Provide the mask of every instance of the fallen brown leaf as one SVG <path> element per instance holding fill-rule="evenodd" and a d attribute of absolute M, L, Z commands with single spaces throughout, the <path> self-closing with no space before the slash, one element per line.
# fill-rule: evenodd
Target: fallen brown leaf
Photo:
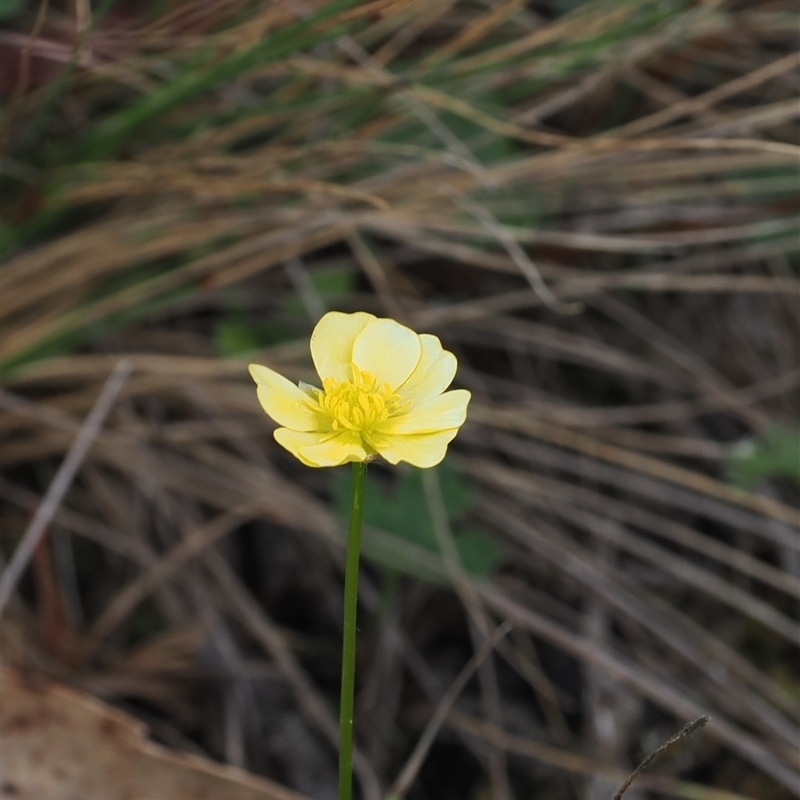
<path fill-rule="evenodd" d="M 2 775 L 1 796 L 21 800 L 58 800 L 68 796 L 91 800 L 209 800 L 223 797 L 227 800 L 308 800 L 302 796 L 263 778 L 196 756 L 170 751 L 146 738 L 146 726 L 138 720 L 90 696 L 47 679 L 31 680 L 12 668 L 0 667 L 0 771 Z"/>

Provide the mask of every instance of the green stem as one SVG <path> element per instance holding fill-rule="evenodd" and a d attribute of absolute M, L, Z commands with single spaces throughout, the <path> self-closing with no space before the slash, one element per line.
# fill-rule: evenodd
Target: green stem
<path fill-rule="evenodd" d="M 338 800 L 352 800 L 352 767 L 354 694 L 356 659 L 356 628 L 358 581 L 361 533 L 363 512 L 366 463 L 354 461 L 352 473 L 352 496 L 347 551 L 344 596 L 344 613 L 340 715 L 339 784 Z"/>

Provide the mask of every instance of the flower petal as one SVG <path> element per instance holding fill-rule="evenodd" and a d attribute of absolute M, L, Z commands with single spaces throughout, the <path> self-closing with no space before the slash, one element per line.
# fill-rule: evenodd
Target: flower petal
<path fill-rule="evenodd" d="M 331 467 L 354 461 L 366 461 L 366 453 L 359 435 L 351 431 L 345 431 L 334 434 L 324 434 L 294 431 L 286 428 L 277 428 L 274 433 L 275 440 L 307 466 L 316 467 Z"/>
<path fill-rule="evenodd" d="M 455 376 L 457 365 L 456 357 L 451 352 L 444 350 L 438 337 L 428 334 L 419 335 L 422 349 L 421 356 L 417 366 L 406 381 L 396 390 L 405 400 L 411 400 L 415 403 L 421 403 L 438 395 L 447 389 Z"/>
<path fill-rule="evenodd" d="M 350 380 L 351 376 L 347 367 L 353 359 L 353 345 L 356 338 L 364 328 L 376 319 L 373 315 L 366 312 L 358 312 L 351 314 L 333 311 L 327 313 L 320 319 L 311 335 L 310 348 L 313 361 L 321 380 L 332 377 L 340 381 Z"/>
<path fill-rule="evenodd" d="M 313 467 L 318 466 L 301 455 L 300 448 L 305 447 L 312 446 L 319 443 L 321 438 L 321 434 L 313 432 L 303 432 L 281 427 L 275 430 L 273 435 L 276 441 L 306 466 Z"/>
<path fill-rule="evenodd" d="M 381 426 L 381 432 L 393 435 L 402 435 L 429 433 L 460 427 L 465 422 L 467 406 L 472 395 L 468 390 L 458 389 L 437 396 L 417 406 L 412 407 L 407 413 L 390 419 Z"/>
<path fill-rule="evenodd" d="M 257 386 L 257 395 L 262 408 L 277 424 L 301 431 L 314 431 L 320 429 L 320 418 L 309 395 L 278 373 L 264 366 L 251 364 L 248 369 Z"/>
<path fill-rule="evenodd" d="M 441 462 L 445 457 L 448 445 L 458 433 L 458 428 L 453 428 L 449 430 L 438 431 L 434 433 L 411 435 L 389 435 L 374 433 L 369 434 L 369 444 L 387 461 L 392 464 L 404 461 L 416 467 L 427 468 L 435 466 Z"/>
<path fill-rule="evenodd" d="M 356 338 L 353 347 L 352 360 L 359 368 L 372 374 L 380 384 L 388 383 L 393 390 L 402 384 L 410 375 L 419 362 L 421 354 L 420 338 L 415 332 L 391 319 L 376 319 L 364 328 Z"/>

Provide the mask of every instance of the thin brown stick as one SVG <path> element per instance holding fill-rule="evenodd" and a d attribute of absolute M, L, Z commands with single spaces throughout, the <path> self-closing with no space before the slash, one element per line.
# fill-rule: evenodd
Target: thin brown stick
<path fill-rule="evenodd" d="M 24 534 L 7 567 L 0 577 L 0 615 L 5 607 L 15 587 L 59 507 L 76 474 L 110 411 L 119 392 L 133 369 L 129 361 L 123 359 L 109 377 L 97 401 L 83 424 L 34 516 Z"/>
<path fill-rule="evenodd" d="M 675 744 L 694 733 L 694 732 L 708 723 L 710 719 L 708 716 L 703 716 L 689 723 L 679 732 L 667 740 L 655 750 L 650 753 L 646 757 L 628 777 L 614 797 L 614 800 L 620 800 L 624 793 L 638 776 L 660 755 Z"/>
<path fill-rule="evenodd" d="M 0 127 L 0 148 L 4 153 L 10 143 L 8 139 L 13 121 L 19 108 L 20 102 L 27 91 L 30 84 L 31 58 L 48 13 L 49 7 L 49 0 L 41 0 L 34 23 L 33 27 L 20 53 L 18 77 L 11 97 L 7 103 L 3 123 Z"/>
<path fill-rule="evenodd" d="M 190 560 L 196 557 L 218 540 L 227 535 L 235 528 L 249 519 L 259 509 L 259 502 L 253 501 L 240 506 L 215 518 L 185 538 L 144 572 L 116 594 L 113 600 L 94 623 L 84 643 L 84 649 L 87 654 L 91 653 L 120 623 L 129 614 L 156 588 Z"/>
<path fill-rule="evenodd" d="M 439 730 L 446 720 L 453 706 L 469 680 L 495 647 L 511 629 L 510 623 L 505 622 L 490 635 L 463 668 L 442 699 L 419 740 L 415 748 L 389 792 L 389 798 L 402 798 L 408 792 L 432 745 Z"/>
<path fill-rule="evenodd" d="M 595 776 L 601 775 L 615 781 L 622 780 L 624 773 L 614 768 L 569 751 L 523 736 L 507 732 L 488 722 L 476 719 L 462 712 L 452 710 L 445 725 L 457 732 L 466 733 L 475 738 L 494 742 L 521 758 L 549 765 L 558 770 L 576 775 Z M 687 800 L 695 800 L 701 797 L 705 800 L 753 800 L 753 798 L 724 789 L 718 789 L 706 785 L 659 776 L 642 775 L 638 784 L 665 797 L 683 798 Z"/>
<path fill-rule="evenodd" d="M 479 643 L 489 635 L 490 621 L 481 601 L 462 565 L 451 529 L 444 502 L 440 480 L 435 470 L 428 470 L 423 473 L 423 486 L 435 535 L 447 573 L 468 614 L 470 622 L 470 632 L 474 647 L 479 650 Z M 499 724 L 501 719 L 501 703 L 493 660 L 487 660 L 479 666 L 479 678 L 485 711 L 490 721 Z M 492 747 L 489 753 L 489 771 L 494 796 L 499 800 L 507 800 L 511 795 L 507 772 L 507 760 L 503 750 Z"/>
<path fill-rule="evenodd" d="M 739 93 L 747 91 L 800 65 L 800 54 L 795 52 L 768 64 L 748 74 L 724 84 L 696 97 L 692 97 L 646 117 L 634 121 L 609 132 L 615 136 L 629 136 L 642 133 L 664 125 L 679 117 L 700 112 L 725 99 Z"/>

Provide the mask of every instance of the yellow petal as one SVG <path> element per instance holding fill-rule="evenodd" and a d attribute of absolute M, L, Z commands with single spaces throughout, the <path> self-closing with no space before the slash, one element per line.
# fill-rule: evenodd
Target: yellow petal
<path fill-rule="evenodd" d="M 301 455 L 300 448 L 307 446 L 312 446 L 320 442 L 321 434 L 312 432 L 301 432 L 281 427 L 276 429 L 273 434 L 276 441 L 305 465 L 305 466 L 314 467 L 318 466 Z"/>
<path fill-rule="evenodd" d="M 311 335 L 310 347 L 313 361 L 321 380 L 332 377 L 339 381 L 350 380 L 348 366 L 353 359 L 353 345 L 356 338 L 364 328 L 376 319 L 374 315 L 364 312 L 349 314 L 333 311 L 325 314 L 319 321 Z"/>
<path fill-rule="evenodd" d="M 444 350 L 438 337 L 428 334 L 419 335 L 422 349 L 420 361 L 409 377 L 396 391 L 405 399 L 420 403 L 439 395 L 450 385 L 456 373 L 457 365 L 456 357 L 450 352 Z"/>
<path fill-rule="evenodd" d="M 277 424 L 301 431 L 314 431 L 319 429 L 320 419 L 315 410 L 315 405 L 308 395 L 287 379 L 269 368 L 252 363 L 249 367 L 250 373 L 257 385 L 257 395 L 262 408 Z"/>
<path fill-rule="evenodd" d="M 446 453 L 448 444 L 452 441 L 458 431 L 457 427 L 449 430 L 439 431 L 435 433 L 412 435 L 386 435 L 375 433 L 370 434 L 369 443 L 385 460 L 392 464 L 404 461 L 416 467 L 427 468 L 435 466 L 442 461 Z"/>
<path fill-rule="evenodd" d="M 472 395 L 468 390 L 458 389 L 437 396 L 419 405 L 415 405 L 405 414 L 390 419 L 381 426 L 381 432 L 393 435 L 400 434 L 417 434 L 428 433 L 460 427 L 465 422 L 467 406 Z"/>
<path fill-rule="evenodd" d="M 410 329 L 390 319 L 376 319 L 364 328 L 354 340 L 352 361 L 362 370 L 371 373 L 380 384 L 388 383 L 392 390 L 401 385 L 410 375 L 419 362 L 421 354 L 421 345 L 419 336 Z"/>
<path fill-rule="evenodd" d="M 273 434 L 277 442 L 307 466 L 316 467 L 331 467 L 350 462 L 366 460 L 366 453 L 359 435 L 350 431 L 346 431 L 331 435 L 296 431 L 278 427 Z"/>

